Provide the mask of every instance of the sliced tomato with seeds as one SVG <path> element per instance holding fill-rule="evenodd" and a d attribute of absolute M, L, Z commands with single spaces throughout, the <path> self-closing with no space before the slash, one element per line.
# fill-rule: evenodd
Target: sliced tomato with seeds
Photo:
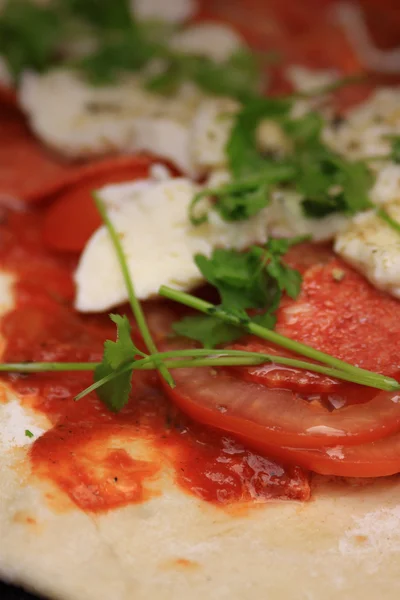
<path fill-rule="evenodd" d="M 268 455 L 290 464 L 296 464 L 320 474 L 348 477 L 378 477 L 389 476 L 400 472 L 400 433 L 366 444 L 351 446 L 340 445 L 315 449 L 303 449 L 272 446 L 268 449 L 263 446 L 263 450 L 267 451 Z M 242 437 L 243 442 L 247 441 Z"/>

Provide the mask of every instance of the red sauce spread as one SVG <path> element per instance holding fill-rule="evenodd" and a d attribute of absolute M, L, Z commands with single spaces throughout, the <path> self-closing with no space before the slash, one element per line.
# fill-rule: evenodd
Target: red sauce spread
<path fill-rule="evenodd" d="M 80 508 L 87 511 L 103 511 L 134 502 L 141 502 L 160 493 L 158 478 L 165 469 L 172 473 L 176 484 L 185 491 L 206 501 L 225 506 L 233 503 L 262 502 L 271 499 L 308 499 L 310 492 L 308 473 L 297 467 L 284 467 L 269 459 L 254 453 L 229 438 L 190 421 L 167 400 L 159 388 L 157 376 L 152 373 L 134 375 L 131 401 L 120 414 L 111 413 L 93 394 L 76 403 L 73 397 L 92 382 L 92 374 L 87 372 L 68 373 L 16 374 L 3 376 L 28 406 L 47 416 L 53 426 L 33 443 L 30 455 L 33 472 L 55 483 Z M 40 214 L 4 214 L 0 230 L 0 267 L 17 275 L 15 308 L 2 319 L 2 333 L 7 342 L 3 361 L 97 361 L 101 358 L 104 339 L 116 337 L 114 327 L 106 315 L 90 316 L 79 315 L 72 307 L 73 289 L 72 276 L 76 260 L 44 251 L 41 233 L 42 218 Z M 149 323 L 162 331 L 164 306 L 148 306 Z"/>

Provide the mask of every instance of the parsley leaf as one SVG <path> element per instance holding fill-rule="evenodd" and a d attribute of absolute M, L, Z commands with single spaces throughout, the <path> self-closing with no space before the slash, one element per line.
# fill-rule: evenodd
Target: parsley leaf
<path fill-rule="evenodd" d="M 125 315 L 123 316 L 111 314 L 110 318 L 117 326 L 117 342 L 107 340 L 104 345 L 104 353 L 102 363 L 96 367 L 94 374 L 94 381 L 96 382 L 113 373 L 120 368 L 133 362 L 135 355 L 143 355 L 134 344 L 131 338 L 131 327 L 128 319 Z M 117 412 L 128 402 L 131 386 L 132 369 L 122 373 L 110 381 L 105 383 L 97 390 L 97 394 L 110 410 Z"/>
<path fill-rule="evenodd" d="M 265 268 L 267 272 L 275 282 L 280 292 L 284 292 L 294 299 L 299 295 L 301 287 L 302 280 L 300 272 L 288 266 L 282 259 L 283 255 L 288 251 L 290 247 L 304 240 L 304 237 L 286 239 L 270 239 L 263 252 L 262 259 L 266 264 Z"/>
<path fill-rule="evenodd" d="M 263 98 L 254 99 L 248 102 L 237 115 L 226 149 L 229 167 L 232 174 L 235 178 L 245 177 L 250 175 L 257 174 L 268 165 L 268 160 L 262 156 L 257 147 L 256 138 L 257 127 L 263 119 L 269 119 L 280 120 L 287 116 L 291 105 L 291 101 L 285 99 L 271 98 Z"/>
<path fill-rule="evenodd" d="M 283 161 L 275 163 L 271 161 L 265 163 L 263 171 L 257 175 L 239 179 L 216 188 L 207 188 L 195 195 L 189 209 L 189 216 L 192 224 L 197 225 L 207 221 L 207 211 L 198 213 L 196 209 L 198 203 L 204 198 L 212 198 L 214 202 L 211 208 L 217 211 L 224 220 L 229 221 L 245 220 L 253 216 L 268 205 L 270 201 L 270 189 L 273 184 L 289 181 L 294 177 L 295 173 L 292 163 Z"/>
<path fill-rule="evenodd" d="M 104 30 L 122 30 L 128 27 L 132 20 L 129 4 L 128 0 L 100 0 L 58 0 L 58 4 L 63 8 L 68 10 L 70 14 L 84 21 L 88 22 L 94 27 Z"/>
<path fill-rule="evenodd" d="M 30 430 L 26 429 L 25 432 L 25 436 L 31 438 L 35 437 L 34 436 L 34 435 Z"/>
<path fill-rule="evenodd" d="M 282 258 L 290 246 L 304 240 L 303 237 L 283 240 L 270 240 L 264 248 L 254 246 L 246 252 L 239 252 L 234 250 L 216 249 L 210 258 L 203 255 L 196 255 L 195 261 L 204 278 L 218 290 L 221 300 L 221 305 L 215 309 L 216 312 L 221 309 L 239 319 L 244 325 L 251 321 L 272 329 L 275 324 L 275 312 L 285 291 L 292 298 L 297 297 L 301 286 L 301 275 L 283 262 Z M 200 342 L 206 347 L 211 347 L 238 339 L 243 335 L 242 328 L 224 323 L 216 316 L 211 314 L 204 316 L 189 316 L 172 326 L 175 332 Z M 255 314 L 248 315 L 248 310 Z"/>
<path fill-rule="evenodd" d="M 389 135 L 388 138 L 390 140 L 391 144 L 390 160 L 398 164 L 400 164 L 400 135 Z"/>
<path fill-rule="evenodd" d="M 162 93 L 170 93 L 175 91 L 179 85 L 186 81 L 191 81 L 198 85 L 203 91 L 219 96 L 229 96 L 245 102 L 256 95 L 260 67 L 257 55 L 247 50 L 242 50 L 233 54 L 223 63 L 217 63 L 208 57 L 194 54 L 172 51 L 165 47 L 163 54 L 164 68 L 156 75 L 148 79 L 147 84 L 148 89 Z"/>
<path fill-rule="evenodd" d="M 177 334 L 202 343 L 205 348 L 213 348 L 218 345 L 231 342 L 243 336 L 243 329 L 225 323 L 216 317 L 209 315 L 196 315 L 194 316 L 188 316 L 173 324 L 173 329 Z"/>
<path fill-rule="evenodd" d="M 52 7 L 37 5 L 28 0 L 10 0 L 3 9 L 0 20 L 0 52 L 5 58 L 14 77 L 18 77 L 24 68 L 31 68 L 41 72 L 45 70 L 55 58 L 56 50 L 62 29 L 61 18 Z"/>

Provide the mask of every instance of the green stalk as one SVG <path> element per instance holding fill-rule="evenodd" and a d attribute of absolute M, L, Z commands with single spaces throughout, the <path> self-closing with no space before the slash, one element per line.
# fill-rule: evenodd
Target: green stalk
<path fill-rule="evenodd" d="M 238 350 L 202 349 L 191 349 L 163 352 L 137 361 L 133 361 L 120 369 L 108 375 L 94 383 L 76 396 L 74 400 L 79 400 L 120 375 L 131 370 L 149 370 L 154 369 L 155 361 L 163 359 L 169 368 L 188 368 L 210 366 L 216 367 L 225 366 L 249 366 L 261 364 L 268 362 L 284 365 L 320 373 L 327 376 L 387 391 L 393 391 L 393 379 L 382 377 L 382 381 L 367 381 L 364 375 L 356 373 L 346 373 L 337 369 L 296 359 L 268 354 Z M 183 361 L 184 357 L 192 357 L 191 361 Z M 171 360 L 177 356 L 179 360 Z"/>
<path fill-rule="evenodd" d="M 25 362 L 23 363 L 0 363 L 0 372 L 32 373 L 47 372 L 63 372 L 86 371 L 94 371 L 101 363 L 93 362 L 82 362 L 78 363 L 74 362 Z"/>
<path fill-rule="evenodd" d="M 375 210 L 378 217 L 379 217 L 393 229 L 398 233 L 400 233 L 400 223 L 398 222 L 390 216 L 384 208 L 380 207 L 375 207 Z"/>
<path fill-rule="evenodd" d="M 122 246 L 118 235 L 108 215 L 104 205 L 100 197 L 95 193 L 92 194 L 97 208 L 106 226 L 115 249 L 128 293 L 130 305 L 136 321 L 148 351 L 153 354 L 157 353 L 157 348 L 150 333 L 141 305 L 136 296 L 132 279 L 130 275 Z M 174 383 L 173 379 L 164 365 L 160 364 L 157 367 L 160 373 L 170 386 L 174 388 Z"/>
<path fill-rule="evenodd" d="M 344 87 L 351 85 L 355 85 L 367 82 L 369 76 L 364 73 L 355 74 L 343 77 L 336 80 L 331 83 L 311 91 L 301 91 L 295 92 L 284 97 L 289 98 L 294 100 L 299 99 L 309 99 L 314 97 L 321 96 L 332 93 Z"/>
<path fill-rule="evenodd" d="M 394 379 L 362 369 L 296 341 L 281 335 L 274 331 L 268 329 L 250 321 L 242 321 L 237 317 L 226 312 L 205 301 L 186 293 L 175 290 L 166 286 L 162 286 L 159 291 L 160 295 L 171 300 L 178 302 L 206 314 L 214 316 L 230 324 L 241 327 L 247 331 L 257 336 L 294 352 L 335 368 L 345 373 L 362 378 L 362 384 L 383 389 L 396 390 L 400 389 L 399 383 Z"/>

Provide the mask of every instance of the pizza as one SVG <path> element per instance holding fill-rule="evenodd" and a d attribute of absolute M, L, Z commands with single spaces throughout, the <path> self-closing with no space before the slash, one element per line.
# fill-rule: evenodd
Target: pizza
<path fill-rule="evenodd" d="M 52 600 L 176 598 L 318 600 L 398 598 L 397 572 L 399 547 L 400 397 L 399 307 L 400 293 L 400 98 L 396 6 L 389 2 L 338 3 L 330 0 L 301 2 L 154 0 L 99 2 L 8 0 L 0 11 L 0 469 L 0 579 Z"/>

